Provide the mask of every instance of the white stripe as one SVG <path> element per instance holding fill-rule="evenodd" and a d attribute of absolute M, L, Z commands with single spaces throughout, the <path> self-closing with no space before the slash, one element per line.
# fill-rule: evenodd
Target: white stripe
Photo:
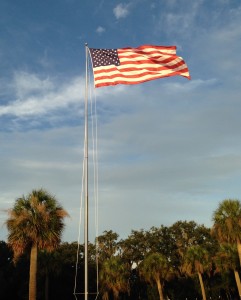
<path fill-rule="evenodd" d="M 160 72 L 155 74 L 148 74 L 143 76 L 139 76 L 136 78 L 125 78 L 117 76 L 113 78 L 108 78 L 100 79 L 99 81 L 98 77 L 99 76 L 95 77 L 95 84 L 97 85 L 101 83 L 114 83 L 118 81 L 133 82 L 137 82 L 142 81 L 148 79 L 153 79 L 157 78 L 164 77 L 173 73 L 176 73 L 171 70 L 167 70 L 167 71 Z M 184 73 L 179 75 L 184 75 L 188 76 L 188 73 L 186 72 Z M 139 75 L 139 73 L 136 74 Z"/>
<path fill-rule="evenodd" d="M 107 73 L 108 75 L 112 75 L 116 73 L 120 73 L 128 75 L 129 74 L 137 74 L 142 72 L 146 72 L 149 68 L 156 69 L 160 68 L 161 67 L 166 67 L 170 66 L 175 63 L 172 63 L 161 66 L 156 64 L 157 65 L 145 64 L 135 65 L 131 64 L 122 66 L 110 66 L 98 67 L 94 68 L 94 71 L 101 71 L 99 74 Z M 188 67 L 184 64 L 176 68 L 171 69 L 170 71 L 175 72 L 175 71 L 187 68 Z M 129 71 L 122 71 L 126 68 L 132 68 L 135 70 Z M 110 70 L 114 68 L 112 67 L 116 68 L 112 71 L 108 71 Z M 161 71 L 155 71 L 155 70 L 152 72 L 163 72 Z"/>
<path fill-rule="evenodd" d="M 140 49 L 138 48 L 122 49 L 118 49 L 119 53 L 119 54 L 123 54 L 124 52 L 132 54 L 136 53 L 134 52 L 136 51 L 141 51 L 149 53 L 150 52 L 155 51 L 161 54 L 163 53 L 175 55 L 176 53 L 176 49 L 167 49 L 169 48 L 158 49 L 154 47 L 150 47 L 148 48 L 144 48 Z"/>
<path fill-rule="evenodd" d="M 171 66 L 176 64 L 180 62 L 183 62 L 184 64 L 184 60 L 180 57 L 177 57 L 169 62 L 165 63 L 163 63 L 161 62 L 167 58 L 159 58 L 154 60 L 158 63 L 154 64 L 150 64 L 150 67 L 151 66 L 155 66 L 155 65 L 160 67 L 163 66 Z M 143 60 L 143 56 L 141 56 L 140 59 L 138 57 L 130 59 L 126 58 L 120 58 L 120 63 L 124 63 L 129 62 L 129 66 L 130 64 L 131 66 L 133 61 L 135 61 L 139 62 L 139 65 L 142 66 L 149 65 L 148 63 L 145 64 L 140 62 Z M 132 65 L 134 66 L 136 66 L 137 65 Z M 118 66 L 119 67 L 122 65 Z"/>
<path fill-rule="evenodd" d="M 149 76 L 155 76 L 156 74 L 159 75 L 170 73 L 181 72 L 182 69 L 186 69 L 181 67 L 175 70 L 172 69 L 171 71 L 170 69 L 159 71 L 153 71 L 143 70 L 137 71 L 139 70 L 134 71 L 124 72 L 118 72 L 118 70 L 116 71 L 106 73 L 107 80 L 109 76 L 119 76 L 121 73 L 123 76 L 127 76 L 127 77 L 131 75 L 138 76 L 142 76 L 142 74 L 144 74 L 148 71 L 150 73 Z M 95 79 L 99 79 L 97 78 L 101 77 L 105 76 L 105 73 L 101 73 L 99 74 L 95 74 Z"/>
<path fill-rule="evenodd" d="M 119 59 L 121 62 L 136 61 L 149 60 L 153 59 L 157 62 L 161 62 L 167 59 L 176 60 L 176 59 L 183 60 L 181 57 L 172 56 L 168 55 L 150 55 L 140 55 L 128 58 L 127 56 L 123 56 L 123 57 L 119 55 Z"/>

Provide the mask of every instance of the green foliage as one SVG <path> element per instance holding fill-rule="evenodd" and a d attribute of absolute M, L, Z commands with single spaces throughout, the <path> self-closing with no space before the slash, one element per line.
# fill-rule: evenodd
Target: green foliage
<path fill-rule="evenodd" d="M 231 270 L 238 270 L 239 268 L 239 259 L 238 255 L 237 248 L 236 244 L 231 244 L 223 243 L 225 244 L 221 244 L 219 249 L 216 254 L 214 258 L 216 269 L 215 271 L 220 273 Z"/>
<path fill-rule="evenodd" d="M 119 245 L 122 259 L 127 262 L 130 266 L 135 265 L 139 265 L 139 263 L 143 260 L 145 256 L 148 252 L 148 243 L 147 234 L 148 233 L 143 230 L 138 231 L 136 230 L 132 230 L 131 234 L 129 235 L 127 239 L 119 241 Z"/>
<path fill-rule="evenodd" d="M 117 253 L 118 247 L 117 238 L 118 240 L 118 234 L 111 230 L 109 231 L 104 231 L 103 235 L 98 236 L 98 237 L 96 240 L 98 248 L 98 253 L 100 262 L 101 261 L 105 261 L 105 260 L 110 258 Z"/>
<path fill-rule="evenodd" d="M 13 249 L 15 261 L 24 253 L 25 249 L 26 250 L 32 247 L 35 243 L 39 249 L 43 249 L 51 251 L 61 242 L 61 234 L 64 228 L 63 218 L 68 216 L 67 212 L 60 206 L 54 197 L 46 191 L 42 189 L 39 190 L 33 190 L 27 197 L 23 196 L 15 201 L 13 209 L 9 210 L 9 217 L 6 222 L 7 228 L 9 233 L 8 236 L 8 243 Z"/>
<path fill-rule="evenodd" d="M 163 255 L 159 253 L 151 253 L 143 260 L 139 267 L 140 273 L 145 280 L 151 284 L 154 285 L 158 280 L 162 282 L 167 279 L 170 275 L 171 271 L 171 266 L 166 256 Z"/>
<path fill-rule="evenodd" d="M 210 271 L 212 268 L 212 263 L 211 258 L 209 255 L 208 251 L 202 247 L 198 245 L 194 245 L 196 246 L 191 246 L 187 249 L 184 260 L 183 270 L 186 274 L 191 275 L 198 273 L 202 274 L 206 271 Z"/>
<path fill-rule="evenodd" d="M 112 257 L 104 261 L 101 266 L 100 277 L 101 293 L 104 297 L 102 298 L 109 299 L 109 295 L 111 292 L 114 298 L 114 299 L 118 299 L 120 292 L 124 293 L 129 291 L 129 284 L 130 272 L 119 256 L 112 256 Z"/>
<path fill-rule="evenodd" d="M 8 232 L 8 245 L 12 248 L 14 256 L 14 262 L 16 263 L 21 255 L 25 252 L 30 252 L 29 285 L 29 298 L 32 300 L 36 299 L 37 290 L 36 287 L 38 250 L 53 251 L 59 244 L 61 240 L 61 236 L 64 226 L 63 218 L 69 215 L 59 204 L 55 198 L 46 191 L 42 189 L 38 190 L 33 190 L 27 197 L 23 196 L 15 201 L 13 209 L 9 210 L 9 217 L 6 222 Z M 48 276 L 48 269 L 45 264 L 44 268 L 45 270 L 45 275 Z"/>
<path fill-rule="evenodd" d="M 164 296 L 172 300 L 201 299 L 200 283 L 196 274 L 198 271 L 202 276 L 208 299 L 219 300 L 221 294 L 224 300 L 237 295 L 237 291 L 233 269 L 240 271 L 238 260 L 237 248 L 240 235 L 240 204 L 238 200 L 227 200 L 223 201 L 213 215 L 214 225 L 212 230 L 193 221 L 178 221 L 169 226 L 152 227 L 148 230 L 132 230 L 129 236 L 125 239 L 118 240 L 119 235 L 111 230 L 105 231 L 97 238 L 97 252 L 94 244 L 89 243 L 89 282 L 90 300 L 95 299 L 96 285 L 96 257 L 99 261 L 99 278 L 100 298 L 107 300 L 154 300 L 158 299 L 160 286 L 156 284 L 160 282 L 164 291 Z M 45 299 L 44 291 L 47 277 L 49 286 L 49 299 L 74 299 L 73 291 L 76 267 L 78 272 L 77 277 L 77 292 L 82 293 L 84 289 L 84 245 L 78 246 L 77 242 L 69 243 L 62 243 L 51 253 L 46 252 L 52 247 L 42 247 L 52 241 L 51 235 L 41 231 L 42 227 L 45 231 L 57 222 L 60 214 L 52 219 L 53 223 L 38 227 L 39 222 L 48 221 L 48 211 L 53 208 L 51 200 L 48 204 L 44 196 L 38 205 L 33 192 L 32 196 L 22 197 L 17 200 L 14 207 L 10 212 L 7 224 L 16 239 L 16 248 L 13 253 L 5 242 L 0 243 L 0 299 L 26 299 L 28 291 L 28 275 L 29 263 L 28 250 L 34 241 L 39 237 L 38 245 L 40 249 L 38 264 L 38 300 Z M 18 256 L 23 252 L 27 254 L 22 256 L 15 266 L 12 262 L 13 255 Z M 60 236 L 55 236 L 54 244 L 60 241 Z M 79 249 L 78 258 L 78 265 L 76 266 L 77 249 Z M 62 229 L 64 224 L 59 224 L 56 228 Z M 30 231 L 24 230 L 27 223 Z M 58 210 L 63 208 L 57 204 Z M 12 235 L 9 240 L 11 246 Z M 42 208 L 44 203 L 47 208 Z M 82 295 L 76 298 L 81 299 Z"/>
<path fill-rule="evenodd" d="M 241 238 L 241 204 L 239 200 L 226 199 L 221 202 L 216 210 L 214 211 L 213 216 L 213 220 L 214 224 L 212 230 L 213 235 L 215 235 L 220 242 L 235 243 L 236 243 L 238 239 L 240 242 Z"/>

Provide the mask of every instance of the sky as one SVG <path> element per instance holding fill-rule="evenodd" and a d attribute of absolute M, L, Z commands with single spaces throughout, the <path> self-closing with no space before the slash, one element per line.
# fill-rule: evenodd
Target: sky
<path fill-rule="evenodd" d="M 111 0 L 40 0 L 0 0 L 0 240 L 7 240 L 6 220 L 8 216 L 7 210 L 12 208 L 16 199 L 27 195 L 34 189 L 44 188 L 57 199 L 70 215 L 65 221 L 66 226 L 63 235 L 63 241 L 72 242 L 79 238 L 79 226 L 81 222 L 80 239 L 82 235 L 83 221 L 80 217 L 84 139 L 85 67 L 86 63 L 85 42 L 91 48 L 110 48 L 135 47 L 146 44 L 168 46 L 175 45 L 179 56 L 183 57 L 189 68 L 191 80 L 178 76 L 160 79 L 136 85 L 118 85 L 94 89 L 92 80 L 90 79 L 91 102 L 96 103 L 97 122 L 98 192 L 98 225 L 95 231 L 95 202 L 92 196 L 93 192 L 90 181 L 89 218 L 91 239 L 107 230 L 111 230 L 119 234 L 120 238 L 125 238 L 134 230 L 148 230 L 153 226 L 169 226 L 178 221 L 194 221 L 208 227 L 212 226 L 212 213 L 225 198 L 241 199 L 241 141 L 240 137 L 241 119 L 241 0 L 139 0 L 121 1 Z M 90 169 L 94 166 L 90 159 Z"/>

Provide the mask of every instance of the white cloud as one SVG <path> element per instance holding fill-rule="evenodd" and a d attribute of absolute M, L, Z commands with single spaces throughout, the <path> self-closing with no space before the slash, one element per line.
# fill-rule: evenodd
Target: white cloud
<path fill-rule="evenodd" d="M 48 56 L 48 52 L 46 48 L 43 55 L 39 60 L 39 63 L 42 67 L 47 69 L 51 67 L 52 67 L 52 63 L 49 59 Z"/>
<path fill-rule="evenodd" d="M 179 82 L 169 83 L 165 83 L 164 86 L 167 92 L 171 93 L 180 91 L 181 90 L 185 92 L 188 92 L 199 89 L 200 88 L 209 88 L 215 86 L 217 83 L 218 85 L 218 80 L 214 78 L 210 78 L 212 79 L 204 79 L 206 80 L 198 79 L 192 79 L 188 82 L 184 83 Z"/>
<path fill-rule="evenodd" d="M 125 4 L 121 3 L 117 5 L 113 10 L 114 14 L 117 20 L 118 19 L 123 18 L 127 17 L 127 16 L 129 13 L 129 4 Z"/>
<path fill-rule="evenodd" d="M 202 7 L 203 0 L 198 0 L 191 3 L 192 2 L 190 2 L 184 13 L 180 11 L 171 11 L 163 15 L 162 16 L 161 20 L 167 29 L 167 32 L 171 33 L 175 32 L 181 34 L 186 34 L 184 35 L 190 34 L 190 29 L 193 25 L 196 19 L 196 16 L 199 14 L 200 10 L 201 5 Z"/>
<path fill-rule="evenodd" d="M 84 79 L 80 77 L 74 78 L 69 82 L 62 85 L 49 78 L 45 79 L 42 79 L 35 74 L 30 74 L 25 72 L 15 73 L 12 89 L 15 90 L 15 95 L 16 99 L 4 105 L 0 105 L 0 116 L 7 115 L 13 115 L 20 118 L 22 117 L 48 114 L 59 109 L 65 108 L 73 104 L 78 104 L 83 95 L 81 94 L 84 89 Z"/>
<path fill-rule="evenodd" d="M 50 78 L 43 79 L 39 78 L 36 74 L 32 74 L 25 72 L 16 72 L 14 76 L 14 82 L 13 82 L 17 97 L 24 97 L 35 92 L 40 93 L 38 92 L 42 92 L 44 93 L 49 90 L 53 89 L 53 83 L 48 79 Z"/>
<path fill-rule="evenodd" d="M 96 30 L 97 33 L 102 34 L 104 31 L 105 33 L 105 28 L 101 27 L 103 26 L 98 26 L 98 28 Z"/>

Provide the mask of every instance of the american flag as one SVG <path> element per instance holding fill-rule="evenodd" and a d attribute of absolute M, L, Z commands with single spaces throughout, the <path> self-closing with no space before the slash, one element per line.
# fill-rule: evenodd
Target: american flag
<path fill-rule="evenodd" d="M 162 46 L 144 45 L 136 48 L 106 49 L 99 49 L 89 48 L 92 62 L 94 77 L 95 87 L 98 87 L 121 84 L 136 84 L 160 78 L 179 75 L 190 79 L 188 68 L 183 59 L 176 55 L 176 46 Z"/>

